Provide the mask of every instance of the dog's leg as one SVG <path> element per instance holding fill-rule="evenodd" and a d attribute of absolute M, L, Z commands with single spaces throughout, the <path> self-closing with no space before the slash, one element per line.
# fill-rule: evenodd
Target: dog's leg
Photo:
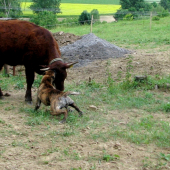
<path fill-rule="evenodd" d="M 38 110 L 41 104 L 41 100 L 37 97 L 37 99 L 35 107 L 35 111 Z"/>
<path fill-rule="evenodd" d="M 67 109 L 61 110 L 63 109 L 59 109 L 53 110 L 52 106 L 51 108 L 51 115 L 57 115 L 55 116 L 59 115 L 64 114 L 64 118 L 63 119 L 60 123 L 65 123 L 68 115 L 68 113 Z"/>
<path fill-rule="evenodd" d="M 80 117 L 81 115 L 82 117 L 83 113 L 74 103 L 68 105 L 74 108 L 75 108 L 75 111 L 76 109 L 79 114 Z"/>
<path fill-rule="evenodd" d="M 64 111 L 64 117 L 61 122 L 61 123 L 65 123 L 68 115 L 68 113 L 67 109 L 65 110 Z"/>

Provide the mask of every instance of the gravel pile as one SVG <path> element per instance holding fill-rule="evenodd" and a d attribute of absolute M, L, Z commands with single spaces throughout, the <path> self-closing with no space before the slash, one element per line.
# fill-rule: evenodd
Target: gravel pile
<path fill-rule="evenodd" d="M 119 47 L 108 42 L 98 37 L 92 33 L 80 37 L 82 38 L 78 40 L 71 44 L 64 46 L 60 48 L 62 54 L 62 58 L 67 62 L 73 62 L 77 61 L 79 63 L 74 66 L 77 67 L 84 66 L 95 60 L 102 60 L 110 58 L 113 58 L 124 57 L 126 53 L 127 54 L 131 52 L 127 50 Z"/>

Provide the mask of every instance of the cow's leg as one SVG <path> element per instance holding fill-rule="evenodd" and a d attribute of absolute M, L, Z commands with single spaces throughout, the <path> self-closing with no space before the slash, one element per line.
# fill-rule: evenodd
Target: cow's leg
<path fill-rule="evenodd" d="M 32 104 L 32 96 L 31 91 L 32 85 L 34 81 L 35 73 L 34 75 L 34 70 L 31 69 L 27 67 L 25 67 L 26 79 L 27 84 L 27 88 L 25 96 L 25 100 L 28 104 Z"/>
<path fill-rule="evenodd" d="M 0 89 L 0 99 L 3 99 L 3 94 L 1 88 Z M 2 69 L 3 65 L 4 64 L 0 64 L 0 71 Z"/>
<path fill-rule="evenodd" d="M 6 75 L 9 76 L 9 67 L 6 63 L 4 66 L 4 70 Z"/>
<path fill-rule="evenodd" d="M 3 94 L 1 88 L 0 89 L 0 99 L 3 99 Z"/>
<path fill-rule="evenodd" d="M 4 65 L 4 70 L 5 74 L 9 74 L 9 68 L 7 64 Z"/>
<path fill-rule="evenodd" d="M 74 108 L 75 108 L 75 109 L 79 114 L 80 117 L 81 115 L 82 117 L 83 113 L 74 103 L 68 105 L 72 107 Z"/>
<path fill-rule="evenodd" d="M 13 66 L 13 76 L 15 76 L 15 66 Z"/>

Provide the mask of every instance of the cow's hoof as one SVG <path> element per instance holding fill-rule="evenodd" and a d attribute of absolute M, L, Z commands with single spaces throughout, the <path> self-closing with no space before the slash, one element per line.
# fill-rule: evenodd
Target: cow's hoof
<path fill-rule="evenodd" d="M 4 96 L 7 97 L 12 96 L 8 93 L 5 93 Z"/>
<path fill-rule="evenodd" d="M 31 105 L 33 104 L 32 101 L 25 101 L 26 104 Z"/>
<path fill-rule="evenodd" d="M 66 120 L 64 119 L 58 123 L 62 124 L 66 123 Z"/>
<path fill-rule="evenodd" d="M 4 96 L 0 96 L 0 100 L 3 100 L 4 98 Z"/>

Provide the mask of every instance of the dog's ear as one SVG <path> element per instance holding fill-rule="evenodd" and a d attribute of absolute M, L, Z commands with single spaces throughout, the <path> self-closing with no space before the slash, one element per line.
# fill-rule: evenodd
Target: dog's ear
<path fill-rule="evenodd" d="M 45 75 L 47 71 L 44 71 L 42 75 Z"/>

